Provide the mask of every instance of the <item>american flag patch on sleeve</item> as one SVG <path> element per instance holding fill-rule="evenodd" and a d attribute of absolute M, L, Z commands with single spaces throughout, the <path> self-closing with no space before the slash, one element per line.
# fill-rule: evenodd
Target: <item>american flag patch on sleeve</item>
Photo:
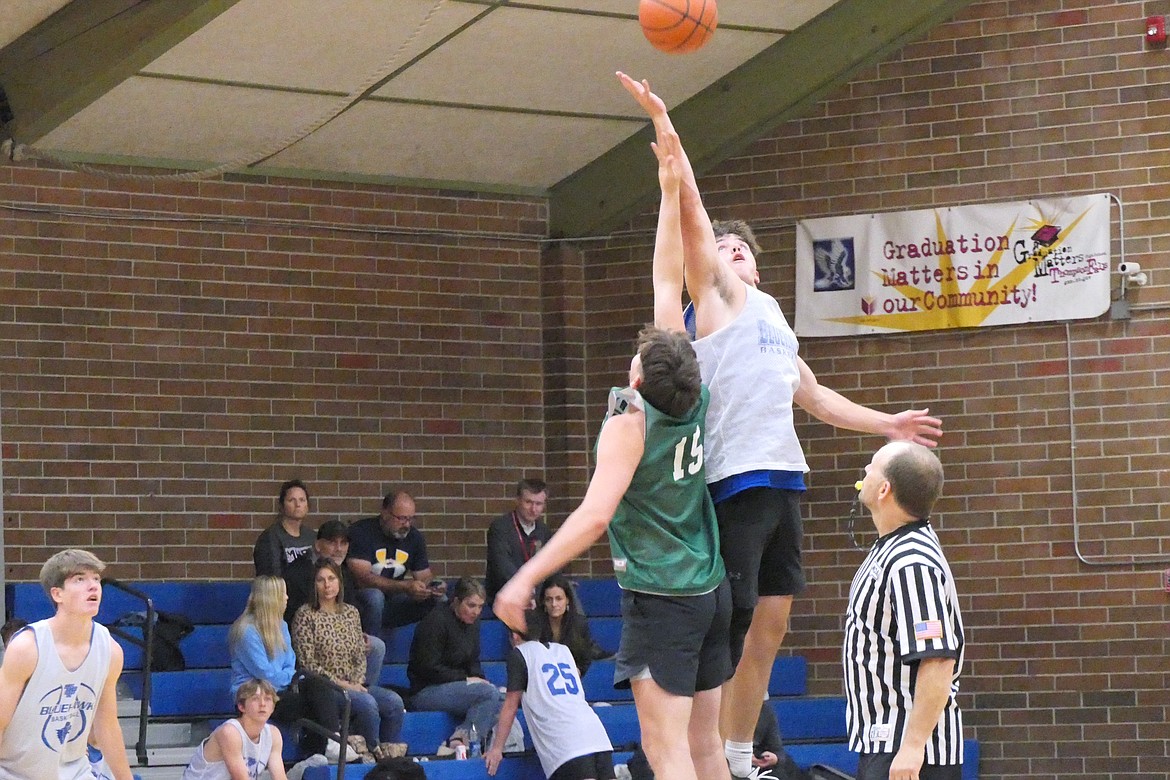
<path fill-rule="evenodd" d="M 942 624 L 940 620 L 930 620 L 914 623 L 914 633 L 915 639 L 920 641 L 936 639 L 941 639 L 943 635 Z"/>

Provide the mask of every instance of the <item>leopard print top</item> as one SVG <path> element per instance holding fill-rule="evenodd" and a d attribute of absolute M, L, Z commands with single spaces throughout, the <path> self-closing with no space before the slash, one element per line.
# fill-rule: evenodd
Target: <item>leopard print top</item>
<path fill-rule="evenodd" d="M 334 681 L 361 685 L 364 681 L 366 669 L 365 657 L 366 651 L 358 610 L 353 605 L 341 603 L 336 611 L 314 610 L 311 604 L 302 605 L 295 613 L 291 632 L 294 651 L 301 666 L 310 671 L 324 676 Z"/>

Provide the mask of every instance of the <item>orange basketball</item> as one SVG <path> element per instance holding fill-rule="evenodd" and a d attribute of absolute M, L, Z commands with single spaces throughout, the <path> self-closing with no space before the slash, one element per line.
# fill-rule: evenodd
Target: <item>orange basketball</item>
<path fill-rule="evenodd" d="M 694 51 L 706 44 L 716 30 L 718 13 L 715 0 L 639 0 L 639 20 L 645 37 L 655 48 L 668 53 L 685 53 Z"/>

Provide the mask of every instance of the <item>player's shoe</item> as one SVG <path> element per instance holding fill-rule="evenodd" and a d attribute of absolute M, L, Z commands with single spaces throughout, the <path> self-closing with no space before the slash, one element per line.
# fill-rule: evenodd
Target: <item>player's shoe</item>
<path fill-rule="evenodd" d="M 771 773 L 769 768 L 753 767 L 748 775 L 742 777 L 731 773 L 732 780 L 778 780 L 777 776 Z"/>

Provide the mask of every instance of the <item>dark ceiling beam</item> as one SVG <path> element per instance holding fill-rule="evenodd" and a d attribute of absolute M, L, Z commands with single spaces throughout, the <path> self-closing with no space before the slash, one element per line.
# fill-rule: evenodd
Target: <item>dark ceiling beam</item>
<path fill-rule="evenodd" d="M 696 171 L 701 174 L 760 138 L 785 121 L 797 118 L 860 71 L 926 34 L 968 4 L 970 0 L 842 0 L 677 108 L 670 106 L 672 119 Z M 655 137 L 649 122 L 642 130 L 552 188 L 549 205 L 551 238 L 568 238 L 608 234 L 658 199 L 657 178 L 649 143 Z"/>
<path fill-rule="evenodd" d="M 0 51 L 0 81 L 15 119 L 8 126 L 9 134 L 21 143 L 34 143 L 239 1 L 233 0 L 73 0 Z"/>

